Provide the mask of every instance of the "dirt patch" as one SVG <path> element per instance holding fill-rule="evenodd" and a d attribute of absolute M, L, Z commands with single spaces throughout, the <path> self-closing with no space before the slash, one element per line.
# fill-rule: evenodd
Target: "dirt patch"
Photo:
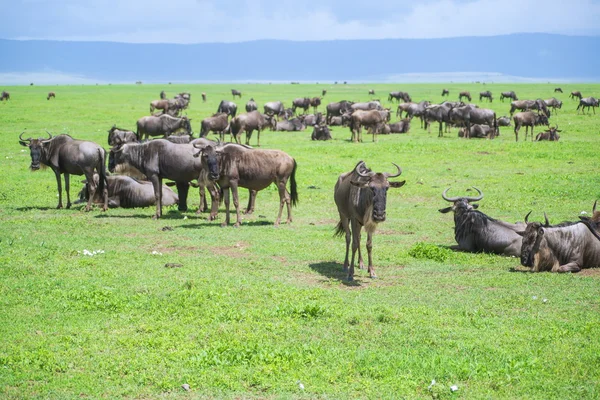
<path fill-rule="evenodd" d="M 214 255 L 221 256 L 226 256 L 232 258 L 241 258 L 248 257 L 248 253 L 245 251 L 249 246 L 249 244 L 245 242 L 238 242 L 231 246 L 224 246 L 214 247 L 210 249 Z"/>
<path fill-rule="evenodd" d="M 492 153 L 485 151 L 479 151 L 475 154 L 485 155 L 489 155 L 492 154 Z"/>
<path fill-rule="evenodd" d="M 334 227 L 336 226 L 339 221 L 340 220 L 328 219 L 325 219 L 321 220 L 310 222 L 310 225 L 330 225 Z"/>
<path fill-rule="evenodd" d="M 600 278 L 600 268 L 593 268 L 589 269 L 582 269 L 577 275 L 581 276 L 585 276 L 596 277 Z"/>

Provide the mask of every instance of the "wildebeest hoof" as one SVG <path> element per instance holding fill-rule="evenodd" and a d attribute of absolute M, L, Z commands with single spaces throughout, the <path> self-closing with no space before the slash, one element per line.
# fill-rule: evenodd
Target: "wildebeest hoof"
<path fill-rule="evenodd" d="M 223 227 L 227 227 L 228 226 L 227 222 L 224 222 L 219 226 Z"/>
<path fill-rule="evenodd" d="M 353 277 L 354 276 L 348 276 L 347 279 L 348 282 L 352 282 L 354 280 Z"/>
<path fill-rule="evenodd" d="M 375 275 L 371 275 L 370 278 L 373 279 L 377 279 L 377 276 Z"/>

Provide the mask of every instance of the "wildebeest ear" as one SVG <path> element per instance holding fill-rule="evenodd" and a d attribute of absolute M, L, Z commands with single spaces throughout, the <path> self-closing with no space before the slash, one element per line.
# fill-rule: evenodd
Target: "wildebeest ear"
<path fill-rule="evenodd" d="M 476 204 L 469 204 L 473 207 L 471 208 L 477 209 L 479 205 L 475 203 Z"/>
<path fill-rule="evenodd" d="M 350 181 L 350 183 L 354 186 L 361 188 L 366 188 L 368 186 L 368 182 L 362 182 Z"/>
<path fill-rule="evenodd" d="M 445 208 L 437 210 L 441 213 L 447 213 L 451 211 L 452 211 L 452 207 L 447 207 Z"/>
<path fill-rule="evenodd" d="M 391 187 L 398 188 L 403 186 L 406 182 L 405 180 L 403 181 L 389 182 L 390 186 Z"/>
<path fill-rule="evenodd" d="M 19 142 L 22 146 L 29 147 L 29 145 L 30 143 L 26 141 L 19 141 Z"/>

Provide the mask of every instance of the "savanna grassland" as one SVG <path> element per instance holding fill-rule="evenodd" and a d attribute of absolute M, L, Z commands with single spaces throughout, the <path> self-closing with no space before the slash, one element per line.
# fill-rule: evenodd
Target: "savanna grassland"
<path fill-rule="evenodd" d="M 520 99 L 551 98 L 556 85 L 494 84 L 410 85 L 141 85 L 6 87 L 12 98 L 0 106 L 0 309 L 0 398 L 83 398 L 418 398 L 595 399 L 600 397 L 600 271 L 587 269 L 577 274 L 528 273 L 516 258 L 454 252 L 453 216 L 437 212 L 448 205 L 440 195 L 449 186 L 451 196 L 473 193 L 466 190 L 475 185 L 485 193 L 479 209 L 493 217 L 514 223 L 532 209 L 531 220 L 542 220 L 544 210 L 552 223 L 576 219 L 600 197 L 599 115 L 578 115 L 568 92 L 579 89 L 585 96 L 600 95 L 600 85 L 563 84 L 563 108 L 549 120 L 562 130 L 560 142 L 536 142 L 516 140 L 511 128 L 503 128 L 495 140 L 459 139 L 455 130 L 438 139 L 436 127 L 428 134 L 414 119 L 409 135 L 381 135 L 375 144 L 366 133 L 362 144 L 350 143 L 348 128 L 332 128 L 332 142 L 311 142 L 310 132 L 262 132 L 261 146 L 284 150 L 296 159 L 299 200 L 292 225 L 273 226 L 280 200 L 273 185 L 258 194 L 256 210 L 239 228 L 220 228 L 220 220 L 209 222 L 204 215 L 167 208 L 161 220 L 151 220 L 155 208 L 83 211 L 83 205 L 57 210 L 56 181 L 50 169 L 29 172 L 30 155 L 16 140 L 25 129 L 27 138 L 63 133 L 107 146 L 107 131 L 112 125 L 135 130 L 136 119 L 148 114 L 148 105 L 164 88 L 169 98 L 182 91 L 192 92 L 188 113 L 197 137 L 201 119 L 214 113 L 221 98 L 231 100 L 231 87 L 243 92 L 239 110 L 251 96 L 260 104 L 280 99 L 289 107 L 293 98 L 319 95 L 322 89 L 329 90 L 322 103 L 343 100 L 368 100 L 368 88 L 387 106 L 388 91 L 407 90 L 414 100 L 442 101 L 441 87 L 450 88 L 450 99 L 456 100 L 459 90 L 469 90 L 478 99 L 479 91 L 492 90 L 497 116 L 508 115 L 509 102 L 499 102 L 500 91 L 515 90 Z M 401 165 L 406 186 L 388 191 L 387 218 L 374 237 L 374 264 L 379 279 L 371 280 L 365 270 L 358 270 L 354 282 L 347 283 L 342 268 L 345 240 L 332 236 L 339 217 L 333 201 L 333 187 L 339 174 L 351 170 L 361 158 L 375 171 L 394 171 L 391 161 Z M 82 186 L 77 176 L 71 180 L 73 198 Z M 188 204 L 197 205 L 196 192 L 192 190 Z M 56 100 L 45 100 L 49 90 L 56 91 Z M 247 190 L 240 190 L 242 205 L 247 201 Z M 208 103 L 201 103 L 200 92 L 207 92 Z M 181 264 L 180 268 L 164 268 L 167 263 Z"/>

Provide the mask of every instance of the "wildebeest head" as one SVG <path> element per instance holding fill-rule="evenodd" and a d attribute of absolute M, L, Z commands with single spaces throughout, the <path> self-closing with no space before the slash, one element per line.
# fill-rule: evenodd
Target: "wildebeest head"
<path fill-rule="evenodd" d="M 386 204 L 387 192 L 390 187 L 398 188 L 404 185 L 406 181 L 394 182 L 389 182 L 388 179 L 400 176 L 402 172 L 401 168 L 397 164 L 392 163 L 397 169 L 397 174 L 385 173 L 376 173 L 367 169 L 364 162 L 359 162 L 355 168 L 355 172 L 361 177 L 367 180 L 351 181 L 350 183 L 355 186 L 362 189 L 370 189 L 371 191 L 373 202 L 372 219 L 377 222 L 381 222 L 385 221 L 386 215 Z"/>
<path fill-rule="evenodd" d="M 202 161 L 203 168 L 207 169 L 209 179 L 213 181 L 219 179 L 220 173 L 220 150 L 215 149 L 215 146 L 210 145 L 206 146 L 199 146 L 194 143 L 194 147 L 199 149 L 200 151 L 195 154 L 194 153 L 194 157 L 201 157 Z"/>
<path fill-rule="evenodd" d="M 439 210 L 439 212 L 443 213 L 447 213 L 453 211 L 456 215 L 460 215 L 473 209 L 477 209 L 479 204 L 472 204 L 471 202 L 479 201 L 483 198 L 483 194 L 477 187 L 472 187 L 478 192 L 478 196 L 474 197 L 467 196 L 463 197 L 447 197 L 447 193 L 450 188 L 448 188 L 443 192 L 442 197 L 445 200 L 453 203 L 453 205 Z"/>
<path fill-rule="evenodd" d="M 47 133 L 49 137 L 48 139 L 44 139 L 40 138 L 36 139 L 29 138 L 25 139 L 22 137 L 25 132 L 22 132 L 19 137 L 19 143 L 23 146 L 28 147 L 30 150 L 31 161 L 30 168 L 33 171 L 40 169 L 40 163 L 46 159 L 45 150 L 46 152 L 45 145 L 52 139 L 52 135 L 48 132 Z"/>
<path fill-rule="evenodd" d="M 538 113 L 536 117 L 535 125 L 544 125 L 549 126 L 549 123 L 548 116 L 542 113 Z"/>
<path fill-rule="evenodd" d="M 600 211 L 596 211 L 597 203 L 597 199 L 594 203 L 592 210 L 592 215 L 591 217 L 587 216 L 579 216 L 579 217 L 582 221 L 587 223 L 589 224 L 591 223 L 593 228 L 596 229 L 600 228 Z"/>
<path fill-rule="evenodd" d="M 182 119 L 183 120 L 182 123 L 181 127 L 183 128 L 188 135 L 192 136 L 193 134 L 191 124 L 191 118 L 190 120 L 187 116 L 183 116 Z"/>
<path fill-rule="evenodd" d="M 544 228 L 549 226 L 549 222 L 545 213 L 545 224 L 543 225 L 538 222 L 528 222 L 528 218 L 531 213 L 531 211 L 525 216 L 526 230 L 517 232 L 517 233 L 523 237 L 521 251 L 521 265 L 528 267 L 533 267 L 535 263 L 535 255 L 539 252 L 540 246 L 544 238 L 545 231 Z"/>

